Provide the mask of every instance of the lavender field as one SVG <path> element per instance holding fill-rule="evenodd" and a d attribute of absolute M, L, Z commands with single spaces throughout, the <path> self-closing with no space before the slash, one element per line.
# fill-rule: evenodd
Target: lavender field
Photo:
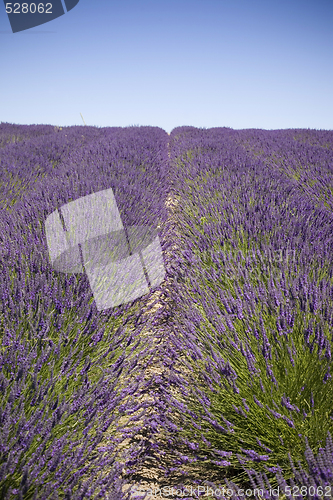
<path fill-rule="evenodd" d="M 194 498 L 188 488 L 206 485 L 211 493 L 204 498 L 243 498 L 238 489 L 258 489 L 255 498 L 332 498 L 333 481 L 333 385 L 330 371 L 333 326 L 333 132 L 304 129 L 271 130 L 177 127 L 169 135 L 159 127 L 116 128 L 28 126 L 0 123 L 0 322 L 1 342 L 0 365 L 0 499 L 134 499 L 133 487 L 143 483 L 149 499 L 149 484 L 177 487 L 184 492 L 182 498 Z M 50 263 L 44 221 L 55 209 L 74 200 L 112 188 L 123 223 L 127 226 L 150 225 L 158 231 L 166 273 L 164 281 L 143 297 L 104 311 L 98 311 L 86 274 L 58 273 Z"/>

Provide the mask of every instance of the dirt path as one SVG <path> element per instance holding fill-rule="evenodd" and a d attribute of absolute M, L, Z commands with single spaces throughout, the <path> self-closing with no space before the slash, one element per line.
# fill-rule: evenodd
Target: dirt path
<path fill-rule="evenodd" d="M 129 483 L 124 489 L 124 492 L 131 488 L 136 488 L 137 496 L 141 491 L 143 496 L 146 491 L 152 490 L 154 493 L 153 497 L 149 496 L 149 498 L 153 498 L 156 500 L 170 500 L 170 497 L 164 497 L 156 493 L 160 490 L 162 482 L 161 473 L 158 467 L 151 465 L 147 466 L 143 464 L 143 465 L 139 467 L 137 473 L 138 481 Z M 163 379 L 163 374 L 168 378 L 166 370 L 157 354 L 151 364 L 145 368 L 145 379 L 148 381 L 155 379 L 159 377 Z M 170 194 L 166 201 L 166 205 L 169 215 L 166 225 L 169 225 L 170 222 L 174 222 L 174 208 L 177 207 L 177 202 Z M 156 335 L 156 331 L 151 330 L 148 325 L 145 335 L 149 337 L 150 341 L 153 345 L 159 342 L 159 338 Z M 160 308 L 164 307 L 161 302 L 157 302 L 148 312 L 148 315 L 153 315 Z M 146 395 L 139 401 L 145 401 L 153 404 L 153 397 Z M 168 278 L 163 286 L 168 290 L 172 283 L 172 278 Z M 170 254 L 177 248 L 177 244 L 172 246 L 170 251 L 166 253 L 166 259 L 170 259 Z M 160 292 L 155 293 L 150 303 L 159 298 Z M 170 152 L 167 153 L 170 159 Z M 134 498 L 134 493 L 130 498 Z M 151 413 L 155 413 L 153 409 Z M 141 483 L 139 487 L 139 482 Z"/>
<path fill-rule="evenodd" d="M 168 482 L 163 475 L 161 469 L 153 463 L 147 464 L 144 463 L 137 468 L 136 481 L 131 481 L 122 491 L 134 490 L 135 493 L 131 494 L 131 499 L 138 498 L 139 493 L 143 495 L 149 490 L 153 491 L 153 495 L 148 495 L 148 498 L 156 500 L 167 500 L 179 498 L 179 494 L 175 496 L 173 495 L 163 496 L 157 493 L 162 490 L 163 486 L 176 487 L 176 475 L 174 482 L 171 477 Z M 158 355 L 158 349 L 156 349 L 157 355 L 153 360 L 150 365 L 144 368 L 145 374 L 145 378 L 147 381 L 155 379 L 159 376 L 163 381 L 163 374 L 167 380 L 169 379 L 167 370 L 163 365 Z M 178 205 L 178 201 L 170 195 L 166 201 L 166 205 L 169 215 L 166 225 L 171 223 L 171 227 L 175 227 L 175 217 L 174 212 Z M 158 328 L 151 329 L 148 320 L 147 327 L 143 334 L 148 337 L 152 345 L 157 344 L 159 340 L 156 334 L 158 334 Z M 171 253 L 178 249 L 177 241 L 178 237 L 176 227 L 170 237 L 175 242 L 170 251 L 165 254 L 166 260 L 170 259 Z M 190 374 L 185 368 L 180 359 L 178 359 L 173 367 L 178 370 L 185 376 Z M 153 316 L 157 309 L 165 307 L 161 302 L 157 302 L 154 307 L 147 311 L 147 316 Z M 146 395 L 137 399 L 141 401 L 153 403 L 153 396 Z M 172 277 L 169 277 L 163 287 L 169 291 L 172 284 Z M 175 397 L 181 399 L 180 392 L 173 388 L 169 392 Z M 163 459 L 167 464 L 168 458 L 167 448 Z M 154 299 L 159 298 L 159 292 L 153 295 L 152 303 Z M 154 414 L 154 408 L 151 406 L 151 413 Z M 202 477 L 203 481 L 209 478 Z M 124 447 L 128 444 L 124 442 Z M 200 475 L 196 478 L 200 480 Z M 143 422 L 137 422 L 138 425 Z M 170 159 L 170 152 L 168 152 L 169 157 Z M 141 437 L 137 436 L 138 440 Z"/>

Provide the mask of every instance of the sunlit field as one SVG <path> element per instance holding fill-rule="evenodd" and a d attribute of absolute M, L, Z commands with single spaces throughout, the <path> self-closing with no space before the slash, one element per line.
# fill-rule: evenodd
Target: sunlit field
<path fill-rule="evenodd" d="M 333 481 L 333 426 L 331 360 L 333 320 L 333 132 L 305 129 L 275 130 L 212 128 L 177 127 L 169 134 L 157 127 L 62 127 L 0 123 L 0 388 L 0 498 L 6 500 L 27 499 L 134 499 L 133 488 L 142 489 L 149 499 L 149 488 L 179 488 L 185 498 L 196 498 L 192 489 L 206 498 L 244 498 L 240 488 L 257 498 L 332 498 Z M 112 188 L 124 226 L 149 225 L 158 231 L 166 274 L 163 282 L 136 300 L 98 311 L 86 273 L 60 272 L 51 267 L 44 222 L 53 211 L 75 200 Z M 176 492 L 164 498 L 179 498 Z"/>

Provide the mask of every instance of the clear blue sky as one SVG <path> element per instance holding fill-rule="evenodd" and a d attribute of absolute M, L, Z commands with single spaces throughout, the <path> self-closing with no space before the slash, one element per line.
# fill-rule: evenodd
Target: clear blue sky
<path fill-rule="evenodd" d="M 69 12 L 53 21 L 35 28 L 13 34 L 2 1 L 0 5 L 0 121 L 19 124 L 82 125 L 81 112 L 87 125 L 109 126 L 147 125 L 163 127 L 168 133 L 176 126 L 251 128 L 273 129 L 284 128 L 302 128 L 333 129 L 333 0 L 80 0 L 79 4 Z"/>

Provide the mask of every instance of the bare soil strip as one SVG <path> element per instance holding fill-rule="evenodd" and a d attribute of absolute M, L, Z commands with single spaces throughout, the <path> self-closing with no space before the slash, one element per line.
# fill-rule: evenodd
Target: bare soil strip
<path fill-rule="evenodd" d="M 154 500 L 169 500 L 172 498 L 180 498 L 179 494 L 163 496 L 159 494 L 163 487 L 175 487 L 180 476 L 175 474 L 174 480 L 171 478 L 167 481 L 156 461 L 150 460 L 149 464 L 144 462 L 137 467 L 137 472 L 134 479 L 128 479 L 128 483 L 123 489 L 124 492 L 131 490 L 131 499 L 138 498 L 138 494 L 143 497 L 146 492 L 153 491 L 153 496 L 148 495 L 146 498 L 154 498 Z M 162 378 L 169 379 L 167 370 L 161 361 L 158 346 L 161 342 L 161 338 L 158 335 L 158 326 L 151 327 L 151 320 L 158 309 L 167 307 L 158 301 L 153 307 L 150 307 L 153 302 L 160 297 L 162 292 L 158 291 L 152 295 L 152 299 L 147 304 L 147 309 L 145 313 L 147 317 L 147 322 L 143 331 L 143 336 L 148 338 L 151 345 L 156 347 L 156 355 L 149 366 L 140 366 L 144 371 L 144 380 L 150 382 L 157 378 Z M 179 248 L 177 244 L 178 238 L 174 212 L 178 205 L 178 201 L 170 195 L 166 201 L 166 206 L 169 213 L 167 224 L 172 223 L 174 234 L 170 234 L 170 238 L 175 242 L 170 251 L 166 253 L 165 258 L 170 259 L 171 254 Z M 146 393 L 137 396 L 137 401 L 149 403 L 149 414 L 156 414 L 153 404 L 154 399 L 152 395 Z M 174 367 L 181 372 L 184 378 L 190 374 L 181 361 L 181 357 L 176 362 Z M 170 455 L 166 447 L 164 456 L 159 458 L 159 463 L 169 464 Z M 129 438 L 119 446 L 119 451 L 126 449 L 133 440 Z M 169 277 L 165 282 L 163 288 L 169 291 L 172 284 L 172 278 Z M 181 400 L 181 395 L 176 389 L 172 388 L 169 393 Z M 121 380 L 121 385 L 124 386 L 134 381 L 134 377 Z M 203 481 L 212 479 L 202 475 L 198 469 L 198 476 L 195 478 Z M 122 417 L 122 425 L 126 425 L 130 417 Z M 140 441 L 144 436 L 140 435 L 136 435 L 135 440 Z M 138 427 L 143 421 L 139 421 L 134 424 Z M 129 421 L 129 430 L 132 424 Z"/>

